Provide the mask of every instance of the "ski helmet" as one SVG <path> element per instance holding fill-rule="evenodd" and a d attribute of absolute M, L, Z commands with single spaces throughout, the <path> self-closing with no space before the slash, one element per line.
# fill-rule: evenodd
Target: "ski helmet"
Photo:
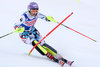
<path fill-rule="evenodd" d="M 35 2 L 31 2 L 28 6 L 28 10 L 30 11 L 32 9 L 39 9 L 38 4 Z"/>

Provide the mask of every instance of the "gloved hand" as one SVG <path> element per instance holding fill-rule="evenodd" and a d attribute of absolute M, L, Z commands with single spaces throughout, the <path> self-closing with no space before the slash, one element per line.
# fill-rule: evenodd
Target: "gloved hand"
<path fill-rule="evenodd" d="M 20 33 L 24 32 L 25 30 L 25 28 L 23 27 L 18 27 L 20 28 L 16 28 L 15 32 Z"/>
<path fill-rule="evenodd" d="M 48 16 L 46 17 L 47 21 L 56 22 L 58 21 L 54 21 L 56 20 L 51 16 Z"/>

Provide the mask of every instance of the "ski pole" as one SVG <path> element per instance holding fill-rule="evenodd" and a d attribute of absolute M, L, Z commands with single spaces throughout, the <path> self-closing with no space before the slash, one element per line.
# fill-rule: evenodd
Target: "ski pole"
<path fill-rule="evenodd" d="M 14 31 L 11 32 L 0 37 L 1 38 L 2 38 L 11 34 L 15 33 L 16 32 L 20 33 L 24 31 L 26 29 L 23 27 L 21 28 L 19 28 Z"/>
<path fill-rule="evenodd" d="M 95 42 L 97 41 L 93 39 L 77 31 L 63 24 L 61 24 L 63 26 L 79 34 Z M 53 17 L 49 16 L 47 16 L 47 19 L 52 21 L 53 22 L 60 24 L 59 23 L 60 22 L 55 21 L 55 19 Z"/>
<path fill-rule="evenodd" d="M 12 31 L 14 32 L 11 32 L 2 36 L 0 36 L 0 38 L 2 38 L 11 34 L 15 33 L 17 31 Z"/>
<path fill-rule="evenodd" d="M 61 22 L 54 28 L 45 36 L 32 48 L 28 55 L 29 57 L 35 47 L 42 41 L 49 35 L 57 28 L 66 20 L 73 14 L 73 12 L 69 15 Z"/>

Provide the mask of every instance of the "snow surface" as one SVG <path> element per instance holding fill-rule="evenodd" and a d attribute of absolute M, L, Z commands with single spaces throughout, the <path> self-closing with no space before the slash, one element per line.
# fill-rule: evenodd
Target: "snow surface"
<path fill-rule="evenodd" d="M 55 48 L 63 57 L 69 60 L 73 60 L 75 61 L 72 67 L 100 67 L 100 0 L 80 0 L 80 2 L 78 5 L 78 0 L 33 0 L 39 4 L 40 9 L 39 11 L 44 14 L 48 16 L 52 16 L 57 20 L 60 22 L 69 14 L 72 12 L 74 12 L 74 14 L 67 20 L 62 24 L 64 24 L 96 40 L 98 41 L 96 42 L 94 42 L 72 31 L 62 26 L 59 27 L 51 34 L 45 40 L 48 44 Z M 7 36 L 1 39 L 0 40 L 0 67 L 36 67 L 34 66 L 41 67 L 61 67 L 58 64 L 51 61 L 44 56 L 41 56 L 35 49 L 29 57 L 28 54 L 28 53 L 31 49 L 32 47 L 33 46 L 24 44 L 19 37 L 18 33 L 14 33 L 14 34 Z M 0 36 L 1 36 L 14 30 L 13 27 L 14 23 L 18 22 L 20 15 L 27 10 L 27 6 L 32 0 L 0 0 Z M 58 24 L 51 22 L 50 23 L 43 21 L 45 20 L 38 19 L 38 20 L 35 26 L 40 32 L 42 36 L 44 36 Z M 69 67 L 68 65 L 67 67 Z"/>

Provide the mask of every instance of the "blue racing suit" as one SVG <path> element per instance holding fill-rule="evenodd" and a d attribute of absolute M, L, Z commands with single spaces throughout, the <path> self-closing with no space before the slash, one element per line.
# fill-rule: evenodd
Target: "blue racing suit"
<path fill-rule="evenodd" d="M 20 19 L 20 22 L 16 23 L 14 26 L 14 28 L 20 27 L 24 27 L 25 29 L 25 31 L 24 32 L 19 34 L 20 36 L 20 37 L 24 43 L 28 44 L 32 44 L 32 41 L 37 40 L 37 41 L 41 40 L 42 37 L 41 36 L 39 32 L 34 26 L 38 18 L 42 19 L 47 21 L 46 16 L 40 13 L 38 13 L 35 17 L 30 15 L 31 14 L 27 11 L 28 12 L 23 13 Z M 45 42 L 43 41 L 39 44 L 41 45 Z"/>
<path fill-rule="evenodd" d="M 34 46 L 36 44 L 35 41 L 39 42 L 42 38 L 39 32 L 34 26 L 38 18 L 48 21 L 50 20 L 47 20 L 46 16 L 40 13 L 38 13 L 35 17 L 30 15 L 31 14 L 27 11 L 28 12 L 23 13 L 20 19 L 20 22 L 16 23 L 14 26 L 15 29 L 20 27 L 24 27 L 25 29 L 25 31 L 24 32 L 19 34 L 20 37 L 24 43 L 33 45 Z M 38 45 L 40 46 L 37 45 L 36 49 L 40 54 L 45 55 L 51 59 L 52 59 L 56 62 L 58 63 L 59 58 L 61 58 L 63 57 L 59 54 L 58 54 L 56 50 L 47 44 L 43 41 Z"/>

